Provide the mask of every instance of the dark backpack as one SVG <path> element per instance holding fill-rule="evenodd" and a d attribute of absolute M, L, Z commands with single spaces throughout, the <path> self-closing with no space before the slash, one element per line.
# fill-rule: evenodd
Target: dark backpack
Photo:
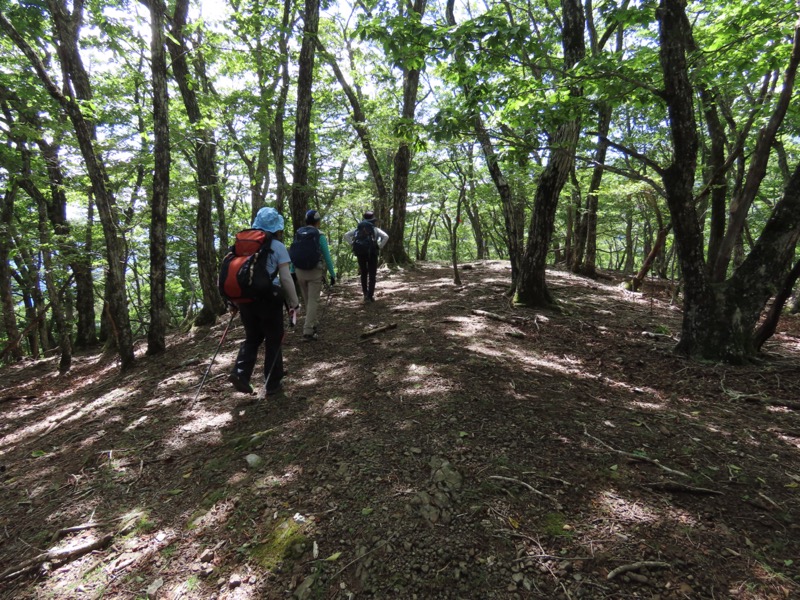
<path fill-rule="evenodd" d="M 320 232 L 318 228 L 311 226 L 304 226 L 297 230 L 292 243 L 288 250 L 290 258 L 296 269 L 309 270 L 316 268 L 322 258 L 322 254 L 320 244 Z"/>
<path fill-rule="evenodd" d="M 373 223 L 363 219 L 357 226 L 353 240 L 352 247 L 354 254 L 358 257 L 368 257 L 377 255 L 379 249 L 376 229 Z"/>
<path fill-rule="evenodd" d="M 273 280 L 277 272 L 270 274 L 267 270 L 267 259 L 272 252 L 271 248 L 272 234 L 260 229 L 245 229 L 236 234 L 235 244 L 230 247 L 229 251 L 223 259 L 218 282 L 219 291 L 226 300 L 234 304 L 245 304 L 261 299 L 271 299 L 277 296 L 278 292 L 273 284 Z"/>

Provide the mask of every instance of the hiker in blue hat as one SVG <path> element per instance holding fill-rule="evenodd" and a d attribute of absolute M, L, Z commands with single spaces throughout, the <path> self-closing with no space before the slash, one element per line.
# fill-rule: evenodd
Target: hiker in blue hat
<path fill-rule="evenodd" d="M 303 335 L 305 341 L 318 340 L 318 327 L 319 323 L 318 312 L 320 294 L 322 290 L 326 267 L 330 277 L 330 285 L 335 285 L 336 275 L 326 236 L 320 230 L 322 215 L 317 210 L 308 210 L 305 216 L 306 225 L 297 230 L 289 250 L 290 255 L 304 302 L 306 315 L 304 320 Z"/>
<path fill-rule="evenodd" d="M 281 346 L 284 334 L 283 309 L 286 305 L 290 312 L 290 318 L 294 318 L 299 308 L 299 304 L 293 280 L 290 271 L 290 259 L 286 246 L 282 243 L 284 220 L 277 210 L 271 207 L 264 207 L 259 210 L 252 224 L 252 229 L 259 229 L 271 233 L 270 248 L 266 263 L 267 274 L 273 277 L 273 284 L 280 287 L 283 293 L 272 299 L 257 299 L 253 302 L 237 305 L 245 331 L 245 338 L 241 345 L 229 380 L 238 391 L 251 394 L 256 391 L 250 382 L 260 345 L 265 343 L 264 384 L 258 392 L 260 397 L 277 393 L 282 388 L 282 380 L 285 374 Z"/>

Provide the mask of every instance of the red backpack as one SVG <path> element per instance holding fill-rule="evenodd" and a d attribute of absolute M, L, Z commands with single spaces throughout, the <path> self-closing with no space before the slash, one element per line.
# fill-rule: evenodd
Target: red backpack
<path fill-rule="evenodd" d="M 250 303 L 259 299 L 270 299 L 276 297 L 278 293 L 273 284 L 273 280 L 277 274 L 277 270 L 270 274 L 267 270 L 267 259 L 271 252 L 272 233 L 259 229 L 245 229 L 236 234 L 235 241 L 222 261 L 218 282 L 219 291 L 226 300 L 233 304 Z"/>

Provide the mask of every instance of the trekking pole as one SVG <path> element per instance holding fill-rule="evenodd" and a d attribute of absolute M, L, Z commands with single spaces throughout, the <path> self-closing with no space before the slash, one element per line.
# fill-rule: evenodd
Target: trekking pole
<path fill-rule="evenodd" d="M 192 405 L 195 403 L 199 396 L 201 390 L 214 362 L 217 355 L 223 343 L 234 318 L 236 316 L 236 312 L 232 312 L 231 317 L 224 331 L 219 343 L 208 367 L 205 372 L 192 403 Z"/>
<path fill-rule="evenodd" d="M 286 334 L 286 329 L 284 329 L 278 348 L 269 370 L 265 379 L 264 388 L 265 397 L 268 383 L 281 352 L 282 346 L 285 340 Z M 286 307 L 289 318 L 289 323 L 291 327 L 294 327 L 296 323 L 296 313 L 289 309 L 288 303 L 286 300 L 284 303 Z"/>
<path fill-rule="evenodd" d="M 326 277 L 323 281 L 324 285 L 326 289 L 326 300 L 324 304 L 320 315 L 318 320 L 321 324 L 324 319 L 328 306 L 329 306 L 332 293 L 333 286 L 329 284 Z"/>

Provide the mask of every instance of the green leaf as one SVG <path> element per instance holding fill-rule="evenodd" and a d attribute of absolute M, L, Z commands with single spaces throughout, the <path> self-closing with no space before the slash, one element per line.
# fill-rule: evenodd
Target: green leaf
<path fill-rule="evenodd" d="M 48 455 L 47 454 L 47 452 L 43 450 L 36 450 L 31 453 L 32 457 L 36 458 L 40 457 Z"/>

